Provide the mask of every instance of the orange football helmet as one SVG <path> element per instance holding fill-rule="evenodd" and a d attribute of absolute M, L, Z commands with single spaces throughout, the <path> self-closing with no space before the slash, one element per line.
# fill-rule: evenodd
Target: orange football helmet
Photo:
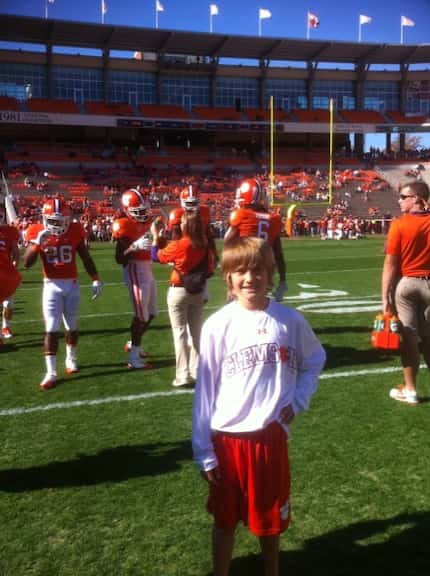
<path fill-rule="evenodd" d="M 51 198 L 45 202 L 42 208 L 42 217 L 44 228 L 55 236 L 60 236 L 66 232 L 70 225 L 72 213 L 69 207 L 62 198 Z"/>
<path fill-rule="evenodd" d="M 236 207 L 242 207 L 248 205 L 266 206 L 267 199 L 265 191 L 261 183 L 258 179 L 248 179 L 243 181 L 239 187 L 236 192 Z"/>
<path fill-rule="evenodd" d="M 196 211 L 200 206 L 200 200 L 199 195 L 196 190 L 193 189 L 192 185 L 187 186 L 189 187 L 183 189 L 180 194 L 180 199 L 182 208 L 187 211 Z"/>
<path fill-rule="evenodd" d="M 138 222 L 147 222 L 151 215 L 151 210 L 149 202 L 148 202 L 140 191 L 136 189 L 128 189 L 122 194 L 121 201 L 122 207 L 128 218 Z"/>

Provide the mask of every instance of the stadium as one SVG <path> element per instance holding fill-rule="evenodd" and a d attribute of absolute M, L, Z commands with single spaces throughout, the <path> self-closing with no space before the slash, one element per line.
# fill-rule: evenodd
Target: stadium
<path fill-rule="evenodd" d="M 275 206 L 285 216 L 290 205 L 298 205 L 293 238 L 283 239 L 289 289 L 284 302 L 300 310 L 308 319 L 327 351 L 328 361 L 310 411 L 296 420 L 290 442 L 293 488 L 293 525 L 282 539 L 281 574 L 359 576 L 362 572 L 425 576 L 430 573 L 426 544 L 430 525 L 428 486 L 428 404 L 430 385 L 423 370 L 419 384 L 423 400 L 416 410 L 392 403 L 387 391 L 402 378 L 397 355 L 372 349 L 369 338 L 374 315 L 380 308 L 380 280 L 385 232 L 392 215 L 398 214 L 397 185 L 406 179 L 427 179 L 428 150 L 408 146 L 409 138 L 430 131 L 430 46 L 354 43 L 201 33 L 74 22 L 1 14 L 0 59 L 0 127 L 2 167 L 23 228 L 38 216 L 43 199 L 59 193 L 71 202 L 77 216 L 93 229 L 91 252 L 105 286 L 101 298 L 92 303 L 87 277 L 82 273 L 80 373 L 61 377 L 57 389 L 42 395 L 37 388 L 42 366 L 43 323 L 40 308 L 42 281 L 39 267 L 25 271 L 15 298 L 14 337 L 0 349 L 0 428 L 4 446 L 0 458 L 0 510 L 3 521 L 0 561 L 1 576 L 97 575 L 198 576 L 210 574 L 210 518 L 205 510 L 206 488 L 192 462 L 190 440 L 193 389 L 173 390 L 170 385 L 175 363 L 166 303 L 169 270 L 154 264 L 160 312 L 144 341 L 154 368 L 145 372 L 128 371 L 123 350 L 131 314 L 120 267 L 115 263 L 110 235 L 98 236 L 97 223 L 108 222 L 117 214 L 119 195 L 130 186 L 140 186 L 151 199 L 154 212 L 172 208 L 184 183 L 194 184 L 209 207 L 220 238 L 240 180 L 256 173 L 269 185 L 273 176 Z M 257 544 L 245 530 L 239 530 L 231 574 L 261 574 Z M 341 234 L 338 242 L 320 242 L 328 233 L 329 221 L 362 219 L 361 242 L 350 242 L 348 234 Z M 218 270 L 210 281 L 206 316 L 225 303 L 225 286 Z M 365 137 L 370 134 L 385 134 L 385 150 L 365 150 Z M 330 188 L 330 141 L 332 145 L 332 183 Z"/>

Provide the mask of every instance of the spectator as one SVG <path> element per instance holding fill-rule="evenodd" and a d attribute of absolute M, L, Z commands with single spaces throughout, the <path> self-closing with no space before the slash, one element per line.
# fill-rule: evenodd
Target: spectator
<path fill-rule="evenodd" d="M 214 517 L 213 544 L 214 575 L 227 575 L 231 561 L 235 527 L 242 520 L 259 539 L 264 559 L 266 576 L 277 576 L 279 572 L 279 538 L 290 522 L 289 466 L 287 442 L 290 425 L 298 412 L 306 409 L 318 383 L 318 376 L 325 362 L 324 350 L 308 324 L 298 312 L 267 298 L 267 292 L 271 285 L 275 262 L 270 244 L 253 236 L 234 239 L 225 246 L 222 258 L 222 269 L 228 288 L 234 299 L 206 321 L 202 330 L 201 351 L 193 413 L 192 441 L 194 458 L 209 486 L 208 508 Z"/>
<path fill-rule="evenodd" d="M 430 235 L 429 188 L 424 181 L 415 181 L 401 187 L 399 197 L 400 209 L 402 213 L 401 218 L 394 220 L 389 229 L 382 275 L 382 305 L 384 314 L 397 314 L 402 325 L 401 361 L 403 368 L 403 383 L 390 391 L 390 398 L 409 404 L 417 404 L 419 400 L 417 395 L 416 382 L 420 362 L 419 339 L 421 339 L 424 359 L 430 370 Z"/>
<path fill-rule="evenodd" d="M 157 225 L 153 225 L 151 229 L 153 233 L 153 258 L 163 264 L 169 263 L 174 264 L 167 297 L 168 308 L 174 342 L 176 361 L 176 372 L 173 386 L 182 386 L 192 383 L 196 377 L 199 349 L 199 344 L 202 321 L 202 313 L 204 302 L 204 283 L 199 293 L 189 293 L 185 288 L 182 277 L 199 264 L 205 257 L 208 262 L 208 274 L 213 268 L 213 253 L 210 249 L 208 238 L 202 225 L 200 214 L 196 211 L 184 211 L 181 218 L 181 238 L 172 241 L 163 249 L 158 249 L 158 245 L 160 233 Z"/>

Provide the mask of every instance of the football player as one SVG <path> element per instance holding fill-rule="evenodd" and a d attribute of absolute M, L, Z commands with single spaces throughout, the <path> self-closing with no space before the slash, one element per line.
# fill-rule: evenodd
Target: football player
<path fill-rule="evenodd" d="M 45 327 L 44 349 L 46 368 L 46 374 L 40 384 L 41 390 L 48 390 L 55 387 L 57 379 L 57 356 L 59 336 L 58 332 L 62 320 L 65 328 L 66 351 L 65 368 L 67 374 L 72 374 L 78 371 L 77 356 L 78 330 L 78 317 L 80 294 L 76 261 L 76 253 L 79 255 L 87 272 L 92 279 L 92 294 L 93 300 L 100 295 L 102 287 L 96 267 L 85 243 L 86 234 L 81 224 L 72 220 L 71 210 L 62 198 L 53 198 L 46 201 L 42 208 L 42 223 L 34 224 L 29 227 L 26 234 L 27 245 L 23 259 L 25 268 L 33 267 L 40 254 L 44 276 L 42 305 Z"/>
<path fill-rule="evenodd" d="M 142 337 L 157 313 L 157 299 L 156 286 L 153 276 L 151 254 L 152 237 L 149 231 L 153 219 L 148 201 L 138 189 L 129 189 L 122 194 L 121 201 L 123 211 L 125 216 L 113 221 L 112 236 L 116 243 L 116 252 L 115 256 L 117 263 L 122 265 L 124 270 L 124 280 L 128 288 L 134 315 L 130 326 L 131 342 L 126 344 L 125 349 L 128 353 L 128 368 L 133 369 L 147 369 L 152 367 L 144 358 L 144 354 L 141 348 Z M 126 252 L 130 246 L 134 246 L 132 252 Z"/>
<path fill-rule="evenodd" d="M 225 244 L 238 237 L 257 237 L 266 240 L 272 247 L 279 276 L 279 283 L 274 295 L 276 301 L 282 301 L 287 288 L 286 273 L 286 266 L 282 250 L 281 237 L 282 223 L 280 215 L 269 211 L 267 194 L 258 178 L 254 178 L 243 181 L 236 193 L 236 208 L 231 212 L 229 220 L 229 227 L 224 237 Z"/>
<path fill-rule="evenodd" d="M 12 297 L 20 283 L 21 277 L 17 269 L 19 258 L 19 250 L 18 246 L 19 234 L 17 228 L 6 223 L 6 215 L 3 196 L 0 199 L 0 301 L 2 301 L 2 330 L 0 334 L 0 347 L 3 343 L 3 339 L 11 338 L 12 335 L 9 328 L 9 321 L 12 316 L 8 312 L 11 308 Z"/>

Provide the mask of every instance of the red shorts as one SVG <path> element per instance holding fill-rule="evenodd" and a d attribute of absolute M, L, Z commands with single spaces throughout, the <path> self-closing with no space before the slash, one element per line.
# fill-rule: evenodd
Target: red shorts
<path fill-rule="evenodd" d="M 218 486 L 211 485 L 208 500 L 208 511 L 213 514 L 215 526 L 221 529 L 232 529 L 241 521 L 248 526 L 250 531 L 257 536 L 277 535 L 286 530 L 290 521 L 290 507 L 289 503 L 290 487 L 290 476 L 288 454 L 287 433 L 276 421 L 264 429 L 255 432 L 238 434 L 218 433 L 214 434 L 213 441 L 220 468 L 221 480 Z"/>
<path fill-rule="evenodd" d="M 12 266 L 5 269 L 0 269 L 0 302 L 12 296 L 18 287 L 21 281 L 21 275 L 15 267 Z"/>

